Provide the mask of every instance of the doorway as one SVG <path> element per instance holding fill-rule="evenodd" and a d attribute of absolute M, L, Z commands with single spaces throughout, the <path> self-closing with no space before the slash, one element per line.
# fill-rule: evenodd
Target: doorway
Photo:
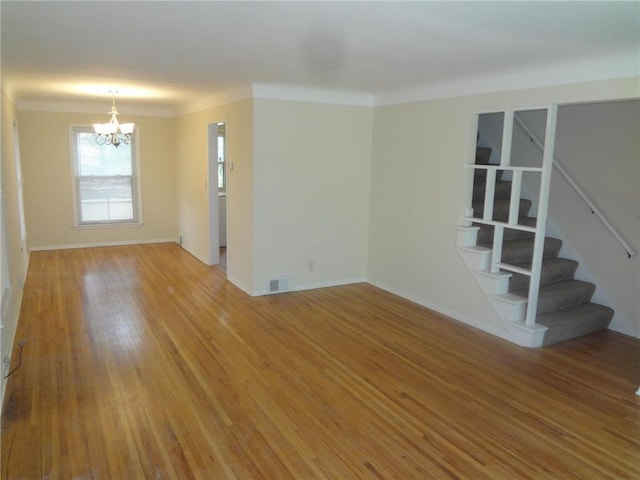
<path fill-rule="evenodd" d="M 209 177 L 208 181 L 209 187 L 209 214 L 210 264 L 219 266 L 226 271 L 227 265 L 226 257 L 227 237 L 227 201 L 226 154 L 226 125 L 223 121 L 208 125 L 208 165 Z"/>

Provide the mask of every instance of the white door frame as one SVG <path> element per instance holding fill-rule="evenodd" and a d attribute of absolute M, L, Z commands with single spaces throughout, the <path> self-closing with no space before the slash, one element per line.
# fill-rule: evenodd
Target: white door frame
<path fill-rule="evenodd" d="M 218 180 L 218 123 L 212 123 L 208 125 L 208 177 L 207 181 L 208 187 L 208 206 L 209 212 L 208 216 L 209 228 L 209 265 L 216 265 L 220 263 L 219 242 L 220 244 Z"/>

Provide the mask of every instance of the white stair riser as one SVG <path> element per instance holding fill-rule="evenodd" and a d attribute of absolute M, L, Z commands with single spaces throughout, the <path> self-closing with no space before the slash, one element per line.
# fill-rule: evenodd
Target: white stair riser
<path fill-rule="evenodd" d="M 486 270 L 489 268 L 491 259 L 491 250 L 474 251 L 474 250 L 466 248 L 458 248 L 458 251 L 468 268 L 473 271 L 478 270 Z"/>
<path fill-rule="evenodd" d="M 487 295 L 507 293 L 509 285 L 509 275 L 494 275 L 483 272 L 474 272 L 474 276 L 478 284 Z"/>
<path fill-rule="evenodd" d="M 512 342 L 523 347 L 534 348 L 542 347 L 545 334 L 548 328 L 537 324 L 531 327 L 527 326 L 520 322 L 506 322 L 505 324 L 510 334 L 510 338 Z"/>
<path fill-rule="evenodd" d="M 456 227 L 457 233 L 456 238 L 457 242 L 457 246 L 462 247 L 468 247 L 475 246 L 477 242 L 477 238 L 479 227 L 472 227 Z"/>
<path fill-rule="evenodd" d="M 524 321 L 526 310 L 526 302 L 516 303 L 506 302 L 494 296 L 489 296 L 490 303 L 491 303 L 499 318 L 504 322 L 520 322 Z"/>
<path fill-rule="evenodd" d="M 507 302 L 495 296 L 502 294 L 507 293 L 509 276 L 507 275 L 494 275 L 487 272 L 490 264 L 492 250 L 488 249 L 483 249 L 475 250 L 472 248 L 459 247 L 458 251 L 467 266 L 472 272 L 476 281 L 482 290 L 488 297 L 499 318 L 504 322 L 513 321 L 522 321 L 526 312 L 526 302 Z"/>

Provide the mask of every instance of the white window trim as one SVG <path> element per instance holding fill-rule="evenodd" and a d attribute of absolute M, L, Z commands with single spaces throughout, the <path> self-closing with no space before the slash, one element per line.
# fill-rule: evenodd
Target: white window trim
<path fill-rule="evenodd" d="M 111 221 L 105 222 L 83 223 L 79 223 L 79 201 L 77 184 L 78 178 L 77 144 L 74 129 L 79 128 L 92 130 L 93 126 L 89 124 L 69 124 L 69 142 L 70 148 L 72 199 L 73 221 L 73 229 L 92 229 L 109 228 L 140 227 L 144 225 L 142 207 L 141 171 L 140 166 L 140 129 L 137 124 L 132 136 L 133 140 L 132 144 L 134 157 L 133 167 L 134 169 L 134 183 L 133 187 L 135 192 L 133 208 L 137 215 L 137 220 L 133 221 Z"/>

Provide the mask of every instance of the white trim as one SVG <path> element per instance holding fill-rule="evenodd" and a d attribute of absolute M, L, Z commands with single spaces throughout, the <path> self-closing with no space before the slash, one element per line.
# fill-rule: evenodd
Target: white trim
<path fill-rule="evenodd" d="M 244 84 L 221 90 L 214 94 L 206 97 L 191 101 L 186 102 L 175 109 L 175 116 L 180 116 L 196 112 L 229 104 L 243 100 L 252 98 L 252 89 L 250 84 Z"/>
<path fill-rule="evenodd" d="M 305 284 L 298 286 L 293 287 L 290 291 L 300 291 L 316 289 L 321 288 L 327 288 L 347 285 L 359 283 L 366 283 L 366 277 L 354 277 L 356 278 L 345 279 L 337 281 L 328 281 L 320 282 L 309 284 Z"/>
<path fill-rule="evenodd" d="M 108 111 L 109 103 L 103 101 L 99 103 L 95 102 L 61 101 L 49 100 L 20 100 L 16 106 L 19 111 L 34 111 L 49 112 L 72 113 L 94 113 L 108 115 Z M 123 104 L 119 99 L 118 104 L 118 109 L 122 115 L 136 115 L 158 117 L 171 117 L 175 116 L 173 109 L 164 107 L 150 106 L 140 106 Z"/>
<path fill-rule="evenodd" d="M 297 101 L 317 103 L 374 107 L 374 96 L 365 92 L 350 91 L 334 89 L 327 89 L 309 88 L 297 86 L 274 84 L 252 83 L 253 98 Z"/>
<path fill-rule="evenodd" d="M 227 280 L 245 293 L 250 296 L 255 296 L 252 290 L 252 289 L 236 278 L 232 276 L 227 275 Z"/>
<path fill-rule="evenodd" d="M 140 152 L 141 151 L 140 144 L 141 140 L 140 127 L 136 126 L 135 130 L 132 136 L 131 148 L 132 156 L 132 189 L 133 199 L 132 204 L 134 219 L 130 221 L 114 221 L 94 222 L 79 223 L 79 215 L 80 199 L 78 195 L 78 188 L 77 184 L 79 176 L 78 171 L 78 152 L 76 138 L 76 129 L 82 129 L 86 131 L 92 131 L 92 126 L 88 124 L 77 124 L 73 123 L 69 125 L 69 143 L 71 156 L 72 194 L 73 203 L 72 207 L 73 219 L 73 228 L 105 228 L 117 226 L 126 227 L 139 227 L 144 225 L 143 213 L 142 188 L 142 174 Z"/>
<path fill-rule="evenodd" d="M 538 348 L 543 346 L 544 338 L 547 331 L 548 327 L 538 324 L 527 325 L 521 322 L 515 321 L 509 321 L 505 323 L 511 334 L 511 341 L 520 346 L 528 348 Z"/>
<path fill-rule="evenodd" d="M 220 213 L 219 204 L 218 173 L 218 153 L 219 131 L 220 131 L 219 122 L 212 122 L 207 124 L 207 144 L 206 177 L 208 234 L 207 265 L 218 265 L 220 262 Z"/>
<path fill-rule="evenodd" d="M 3 318 L 2 328 L 4 329 L 4 325 L 7 323 L 14 325 L 14 329 L 11 335 L 11 338 L 9 343 L 8 352 L 3 352 L 4 356 L 12 357 L 16 335 L 18 328 L 19 315 L 21 308 L 23 297 L 23 286 L 21 285 L 18 287 L 13 287 L 18 291 L 14 309 L 11 313 L 10 319 Z M 0 418 L 1 418 L 4 402 L 7 380 L 9 380 L 4 378 L 6 374 L 4 371 L 5 369 L 3 363 L 2 374 L 0 377 L 1 386 L 0 399 Z M 3 331 L 3 337 L 5 334 Z"/>
<path fill-rule="evenodd" d="M 327 281 L 309 284 L 304 284 L 292 287 L 288 290 L 283 292 L 268 292 L 267 289 L 254 290 L 251 296 L 275 295 L 283 293 L 295 292 L 323 288 L 335 287 L 358 283 L 366 283 L 367 281 L 365 277 L 355 277 L 357 278 L 346 279 L 335 281 Z"/>
<path fill-rule="evenodd" d="M 374 106 L 382 106 L 468 96 L 511 91 L 532 88 L 539 88 L 597 81 L 638 77 L 638 54 L 636 49 L 631 51 L 602 58 L 571 61 L 552 65 L 538 66 L 476 77 L 470 76 L 454 79 L 448 79 L 419 86 L 398 89 L 394 91 L 376 94 L 374 98 Z"/>
<path fill-rule="evenodd" d="M 209 263 L 207 256 L 203 255 L 184 244 L 184 243 L 180 244 L 179 240 L 175 243 L 177 243 L 186 251 L 200 261 L 206 265 L 211 266 L 213 265 Z"/>
<path fill-rule="evenodd" d="M 144 222 L 118 222 L 116 223 L 97 223 L 74 225 L 72 227 L 73 229 L 82 230 L 103 229 L 118 228 L 137 228 L 144 227 Z"/>
<path fill-rule="evenodd" d="M 189 114 L 247 99 L 258 98 L 344 105 L 376 107 L 495 93 L 509 92 L 522 89 L 552 87 L 595 81 L 633 79 L 638 78 L 638 68 L 632 64 L 629 56 L 620 55 L 603 60 L 599 65 L 592 60 L 575 62 L 568 67 L 559 65 L 502 73 L 481 77 L 468 77 L 461 79 L 448 79 L 421 85 L 404 87 L 382 93 L 305 87 L 295 85 L 256 83 L 244 84 L 224 89 L 212 95 L 180 103 L 173 107 L 162 107 L 127 105 L 120 102 L 119 107 L 123 114 L 163 117 L 175 117 Z M 105 113 L 104 104 L 72 101 L 38 100 L 26 100 L 17 101 L 17 110 L 22 111 L 39 111 L 77 113 Z M 492 113 L 483 109 L 482 113 Z"/>
<path fill-rule="evenodd" d="M 172 238 L 160 238 L 136 240 L 128 240 L 84 243 L 72 244 L 52 245 L 34 246 L 30 248 L 30 251 L 43 251 L 67 249 L 102 247 L 112 246 L 133 245 L 142 244 L 165 243 L 179 243 L 176 238 L 170 237 Z"/>
<path fill-rule="evenodd" d="M 541 174 L 536 217 L 536 232 L 534 237 L 533 254 L 531 261 L 531 273 L 526 314 L 525 325 L 530 328 L 535 325 L 537 316 L 537 308 L 539 295 L 544 248 L 548 215 L 551 176 L 553 167 L 557 123 L 558 105 L 553 104 L 548 107 L 546 114 L 545 140 L 544 145 L 542 163 L 543 170 Z M 512 123 L 515 112 L 511 116 Z"/>

